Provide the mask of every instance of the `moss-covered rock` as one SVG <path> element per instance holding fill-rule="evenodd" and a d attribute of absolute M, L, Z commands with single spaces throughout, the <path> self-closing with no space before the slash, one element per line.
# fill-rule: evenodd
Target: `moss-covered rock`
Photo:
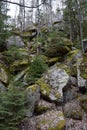
<path fill-rule="evenodd" d="M 44 78 L 42 78 L 37 81 L 36 82 L 37 85 L 39 86 L 42 97 L 46 99 L 46 100 L 50 100 L 51 101 L 56 102 L 60 101 L 61 97 L 61 94 L 50 86 L 50 85 L 46 83 Z"/>
<path fill-rule="evenodd" d="M 66 122 L 64 121 L 66 120 L 63 120 L 59 121 L 59 122 L 55 128 L 50 128 L 47 130 L 63 130 Z"/>
<path fill-rule="evenodd" d="M 80 69 L 81 77 L 85 79 L 87 79 L 87 53 L 84 53 L 82 57 L 82 60 L 80 64 Z"/>
<path fill-rule="evenodd" d="M 71 101 L 71 102 L 66 104 L 64 107 L 64 113 L 65 117 L 70 118 L 72 118 L 78 120 L 82 120 L 82 110 L 79 104 L 79 101 L 77 100 L 73 100 L 75 101 Z"/>
<path fill-rule="evenodd" d="M 67 39 L 62 37 L 58 37 L 54 38 L 48 38 L 48 40 L 46 41 L 48 41 L 46 45 L 44 46 L 46 46 L 45 51 L 46 49 L 46 55 L 48 55 L 50 57 L 54 57 L 60 55 L 64 55 L 68 53 L 69 52 L 70 52 L 72 44 L 70 41 L 70 40 Z"/>
<path fill-rule="evenodd" d="M 41 94 L 45 96 L 49 96 L 51 91 L 51 89 L 49 85 L 45 82 L 44 83 L 44 79 L 39 79 L 41 80 L 36 81 L 36 84 L 38 84 L 40 88 Z"/>
<path fill-rule="evenodd" d="M 81 50 L 78 49 L 77 49 L 70 51 L 67 55 L 67 62 L 76 62 L 77 61 L 76 56 L 79 52 Z"/>
<path fill-rule="evenodd" d="M 83 110 L 87 113 L 87 95 L 83 95 L 83 96 L 79 98 L 80 104 Z"/>
<path fill-rule="evenodd" d="M 29 129 L 29 130 L 33 130 L 31 129 L 36 130 L 63 130 L 65 126 L 66 122 L 66 121 L 62 112 L 63 111 L 51 110 L 49 111 L 48 111 L 45 113 L 41 115 L 37 116 L 35 116 L 31 118 L 26 119 L 23 124 L 24 124 L 24 128 L 26 128 L 27 125 Z"/>
<path fill-rule="evenodd" d="M 27 67 L 29 62 L 28 59 L 24 59 L 26 60 L 18 60 L 13 63 L 10 67 L 10 71 L 13 72 L 22 70 Z"/>
<path fill-rule="evenodd" d="M 51 66 L 55 64 L 57 62 L 59 62 L 57 61 L 61 58 L 57 57 L 53 57 L 55 58 L 50 58 L 48 61 L 48 65 Z"/>
<path fill-rule="evenodd" d="M 9 77 L 10 79 L 9 75 L 10 76 L 8 71 L 6 67 L 5 65 L 4 67 L 4 65 L 0 63 L 0 79 L 4 84 L 8 84 L 9 82 Z"/>
<path fill-rule="evenodd" d="M 58 68 L 61 69 L 65 70 L 68 75 L 71 75 L 71 71 L 69 66 L 67 64 L 61 63 L 58 62 L 57 65 Z"/>
<path fill-rule="evenodd" d="M 63 130 L 65 125 L 65 121 L 66 122 L 64 118 L 63 113 L 60 111 L 52 110 L 45 113 L 46 114 L 36 117 L 37 119 L 37 129 L 44 130 L 46 127 L 47 129 L 48 130 Z"/>
<path fill-rule="evenodd" d="M 62 69 L 59 67 L 58 66 L 56 63 L 54 66 L 50 67 L 50 68 L 46 74 L 44 74 L 44 78 L 47 84 L 48 83 L 51 87 L 52 89 L 58 91 L 59 95 L 60 95 L 62 96 L 58 96 L 62 99 L 63 95 L 62 89 L 66 86 L 69 81 L 70 76 L 69 78 L 69 76 L 64 69 Z"/>
<path fill-rule="evenodd" d="M 38 104 L 35 110 L 35 113 L 38 115 L 40 115 L 46 112 L 47 111 L 52 109 L 55 108 L 55 104 L 54 103 L 50 103 L 42 99 L 41 99 Z"/>

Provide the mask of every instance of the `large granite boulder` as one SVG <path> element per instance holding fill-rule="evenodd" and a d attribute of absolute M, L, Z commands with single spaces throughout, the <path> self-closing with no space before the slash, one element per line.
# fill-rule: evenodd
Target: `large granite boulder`
<path fill-rule="evenodd" d="M 47 100 L 47 99 L 51 101 L 58 102 L 64 101 L 63 100 L 63 94 L 62 89 L 68 84 L 69 80 L 69 76 L 64 69 L 61 69 L 57 67 L 59 66 L 55 65 L 51 67 L 50 68 L 47 72 L 48 73 L 45 73 L 43 77 L 36 82 L 36 83 L 40 88 L 41 95 Z"/>
<path fill-rule="evenodd" d="M 6 42 L 7 48 L 8 48 L 13 45 L 17 46 L 18 47 L 24 47 L 24 44 L 20 36 L 11 36 L 10 38 L 9 36 L 9 40 L 8 38 Z"/>
<path fill-rule="evenodd" d="M 50 85 L 46 83 L 44 78 L 39 79 L 36 83 L 39 87 L 40 89 L 40 91 L 42 98 L 48 101 L 54 102 L 57 103 L 62 101 L 61 96 L 59 92 L 52 88 L 51 87 Z"/>
<path fill-rule="evenodd" d="M 62 97 L 62 94 L 63 96 L 62 90 L 64 87 L 64 85 L 65 87 L 68 82 L 70 77 L 69 76 L 64 69 L 60 69 L 57 65 L 53 65 L 55 66 L 52 66 L 44 76 L 45 82 L 49 84 L 52 88 L 58 90 L 58 91 Z"/>

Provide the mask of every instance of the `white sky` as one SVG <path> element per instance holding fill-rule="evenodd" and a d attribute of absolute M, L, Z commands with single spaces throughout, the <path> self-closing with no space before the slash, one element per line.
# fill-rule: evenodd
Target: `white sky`
<path fill-rule="evenodd" d="M 19 9 L 19 6 L 13 4 L 9 4 L 9 9 L 11 10 L 8 11 L 8 15 L 10 15 L 13 19 L 15 16 L 16 14 L 16 17 Z M 54 12 L 57 7 L 59 3 L 59 6 L 61 6 L 60 0 L 54 0 L 53 4 L 53 8 Z M 18 2 L 20 0 L 9 0 L 12 2 Z M 25 0 L 29 2 L 27 3 L 31 3 L 28 1 L 32 1 L 30 0 Z M 57 1 L 58 1 L 58 2 L 57 3 Z M 27 6 L 28 6 L 28 5 L 27 4 Z M 29 5 L 29 6 L 30 6 L 31 5 Z"/>

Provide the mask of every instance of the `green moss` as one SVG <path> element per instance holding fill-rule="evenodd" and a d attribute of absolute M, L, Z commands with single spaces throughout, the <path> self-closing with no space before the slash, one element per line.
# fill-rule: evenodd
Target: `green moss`
<path fill-rule="evenodd" d="M 31 90 L 34 92 L 37 90 L 37 85 L 33 85 L 29 86 L 26 90 L 26 91 Z"/>
<path fill-rule="evenodd" d="M 49 109 L 48 107 L 43 106 L 39 106 L 35 108 L 37 109 L 34 111 L 38 114 L 41 114 Z"/>
<path fill-rule="evenodd" d="M 77 55 L 80 50 L 78 49 L 71 51 L 67 54 L 67 61 L 69 62 Z"/>
<path fill-rule="evenodd" d="M 58 115 L 58 117 L 63 117 L 64 116 L 62 112 L 61 111 Z"/>
<path fill-rule="evenodd" d="M 61 96 L 61 94 L 57 92 L 55 95 L 55 96 L 58 100 Z"/>
<path fill-rule="evenodd" d="M 0 63 L 0 79 L 3 83 L 8 84 L 10 77 L 10 75 L 7 69 L 4 65 Z"/>
<path fill-rule="evenodd" d="M 82 112 L 78 110 L 73 110 L 71 114 L 71 116 L 73 119 L 77 119 L 81 120 L 82 118 Z"/>
<path fill-rule="evenodd" d="M 76 63 L 72 65 L 71 70 L 71 75 L 73 76 L 77 76 L 77 67 Z"/>
<path fill-rule="evenodd" d="M 21 35 L 21 37 L 25 38 L 31 36 L 32 35 L 31 32 L 23 32 Z"/>
<path fill-rule="evenodd" d="M 61 122 L 60 120 L 55 128 L 50 128 L 47 130 L 63 130 L 66 123 L 66 121 L 65 120 L 61 120 Z"/>
<path fill-rule="evenodd" d="M 49 59 L 48 63 L 49 65 L 53 65 L 54 63 L 58 62 L 59 58 L 58 57 L 54 57 L 54 58 Z"/>
<path fill-rule="evenodd" d="M 19 70 L 23 69 L 23 67 L 27 67 L 27 66 L 29 62 L 26 58 L 25 60 L 18 60 L 13 63 L 10 68 L 10 71 L 13 72 L 16 70 L 18 71 Z"/>
<path fill-rule="evenodd" d="M 87 95 L 85 95 L 79 98 L 80 104 L 84 111 L 87 113 Z"/>
<path fill-rule="evenodd" d="M 63 63 L 59 64 L 58 62 L 57 66 L 58 68 L 63 69 L 67 72 L 66 73 L 70 75 L 71 73 L 71 72 L 70 68 L 66 65 L 63 64 L 65 63 L 61 64 Z"/>
<path fill-rule="evenodd" d="M 50 87 L 46 82 L 45 84 L 44 79 L 41 78 L 40 80 L 36 81 L 36 85 L 37 83 L 40 87 L 40 90 L 42 95 L 46 95 L 49 96 L 51 89 L 50 91 Z"/>
<path fill-rule="evenodd" d="M 87 79 L 87 53 L 85 53 L 84 55 L 83 53 L 83 58 L 81 62 L 80 67 L 81 77 L 84 77 L 82 78 Z"/>

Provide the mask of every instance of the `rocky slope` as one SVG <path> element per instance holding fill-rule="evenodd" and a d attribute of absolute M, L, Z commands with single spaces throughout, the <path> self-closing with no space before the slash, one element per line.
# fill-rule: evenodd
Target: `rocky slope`
<path fill-rule="evenodd" d="M 31 49 L 31 53 L 29 52 L 28 48 L 20 48 L 19 41 L 18 44 L 19 48 L 18 49 L 18 53 L 15 52 L 12 59 L 8 59 L 9 57 L 8 53 L 5 52 L 0 54 L 0 91 L 5 91 L 6 87 L 10 87 L 11 85 L 16 83 L 19 81 L 21 81 L 20 87 L 21 86 L 25 87 L 26 91 L 27 101 L 27 106 L 28 110 L 26 113 L 26 117 L 20 124 L 20 130 L 78 130 L 87 130 L 87 96 L 86 92 L 87 88 L 87 72 L 86 68 L 87 58 L 86 53 L 82 54 L 79 49 L 71 50 L 71 42 L 69 47 L 69 41 L 65 39 L 63 44 L 68 43 L 61 48 L 63 49 L 59 49 L 62 47 L 54 45 L 54 49 L 51 45 L 46 51 L 45 55 L 40 54 L 42 59 L 47 63 L 49 67 L 47 71 L 47 72 L 44 73 L 42 77 L 37 80 L 31 85 L 30 86 L 28 81 L 29 77 L 28 73 L 29 71 L 29 63 L 32 62 L 32 58 L 36 55 L 36 48 L 32 45 Z M 51 39 L 51 43 L 52 41 L 54 39 Z M 58 55 L 61 54 L 63 55 Z"/>

